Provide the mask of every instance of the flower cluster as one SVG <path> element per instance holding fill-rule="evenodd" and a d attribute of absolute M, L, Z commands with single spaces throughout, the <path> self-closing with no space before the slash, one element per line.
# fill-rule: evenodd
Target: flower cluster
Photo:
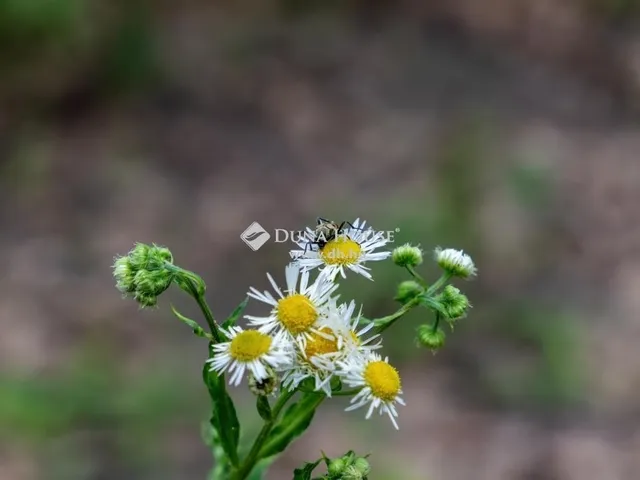
<path fill-rule="evenodd" d="M 164 247 L 138 243 L 126 256 L 116 257 L 113 267 L 116 286 L 124 295 L 133 297 L 143 309 L 156 306 L 160 295 L 174 283 L 196 301 L 208 326 L 208 332 L 197 322 L 172 309 L 175 316 L 193 330 L 195 335 L 209 340 L 210 354 L 204 368 L 203 379 L 212 402 L 205 438 L 217 462 L 210 479 L 246 480 L 254 472 L 265 471 L 263 461 L 279 453 L 308 428 L 315 411 L 324 399 L 338 395 L 352 397 L 347 411 L 366 407 L 366 419 L 376 411 L 387 415 L 397 430 L 397 405 L 404 405 L 400 374 L 380 352 L 383 333 L 412 309 L 424 306 L 435 319 L 416 328 L 416 343 L 435 352 L 444 346 L 446 337 L 442 326 L 445 322 L 451 327 L 466 316 L 471 305 L 465 294 L 448 282 L 453 278 L 470 279 L 478 274 L 470 256 L 460 250 L 435 248 L 434 260 L 442 270 L 440 278 L 430 284 L 416 270 L 424 261 L 422 248 L 407 244 L 386 251 L 390 238 L 357 220 L 339 224 L 320 218 L 317 225 L 295 240 L 296 248 L 290 251 L 291 261 L 284 269 L 284 279 L 280 282 L 267 273 L 270 289 L 263 292 L 251 286 L 245 300 L 222 322 L 217 321 L 205 298 L 206 284 L 198 275 L 174 264 L 172 253 Z M 341 300 L 338 281 L 353 273 L 373 281 L 367 262 L 389 259 L 408 272 L 411 278 L 399 284 L 394 298 L 400 305 L 397 311 L 381 318 L 367 319 L 355 300 Z M 245 379 L 251 392 L 256 395 L 256 407 L 265 424 L 242 460 L 239 454 L 240 424 L 233 402 L 227 391 L 227 383 L 238 387 Z M 327 465 L 325 480 L 367 480 L 371 469 L 367 460 L 351 452 L 333 461 L 325 457 L 295 470 L 295 479 L 310 480 L 313 469 L 324 459 Z M 248 325 L 245 329 L 237 324 L 250 298 L 266 306 L 263 316 L 244 315 Z M 287 405 L 300 392 L 299 401 Z M 269 396 L 278 397 L 272 405 Z"/>
<path fill-rule="evenodd" d="M 373 333 L 374 323 L 363 319 L 361 308 L 357 308 L 355 301 L 339 303 L 337 273 L 344 277 L 347 269 L 372 279 L 365 262 L 388 258 L 392 252 L 373 252 L 386 245 L 387 240 L 364 229 L 365 222 L 356 220 L 352 226 L 325 244 L 321 250 L 292 250 L 291 257 L 296 259 L 285 268 L 285 288 L 281 288 L 271 275 L 266 274 L 273 291 L 261 292 L 251 286 L 248 296 L 270 307 L 268 315 L 261 317 L 245 315 L 252 329 L 244 330 L 237 326 L 223 331 L 229 341 L 213 346 L 215 354 L 210 361 L 212 369 L 218 372 L 231 371 L 230 384 L 239 385 L 246 370 L 257 380 L 268 378 L 267 368 L 272 368 L 281 375 L 282 387 L 292 391 L 306 385 L 330 397 L 344 385 L 355 389 L 349 411 L 369 404 L 368 419 L 375 410 L 388 414 L 397 429 L 395 404 L 403 404 L 400 377 L 396 369 L 375 351 L 382 347 L 380 335 Z M 311 272 L 317 268 L 319 274 L 311 281 Z"/>

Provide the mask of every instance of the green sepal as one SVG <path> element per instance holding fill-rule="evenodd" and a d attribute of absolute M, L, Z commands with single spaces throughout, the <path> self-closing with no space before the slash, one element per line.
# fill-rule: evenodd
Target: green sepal
<path fill-rule="evenodd" d="M 325 394 L 315 392 L 304 394 L 299 401 L 288 407 L 279 423 L 274 427 L 260 452 L 260 458 L 266 458 L 284 451 L 289 444 L 303 433 L 310 425 L 316 409 L 325 398 Z"/>
<path fill-rule="evenodd" d="M 240 426 L 235 407 L 231 398 L 227 392 L 224 382 L 224 375 L 218 375 L 214 372 L 209 372 L 209 365 L 205 364 L 203 370 L 203 378 L 209 392 L 211 402 L 212 414 L 210 420 L 212 426 L 218 434 L 220 443 L 232 465 L 237 466 L 239 462 L 238 455 L 238 446 L 240 434 Z"/>
<path fill-rule="evenodd" d="M 226 329 L 234 325 L 246 307 L 249 301 L 249 297 L 246 297 L 233 311 L 226 320 L 222 323 L 222 328 Z"/>
<path fill-rule="evenodd" d="M 183 315 L 177 311 L 173 305 L 170 305 L 173 313 L 177 318 L 187 325 L 192 329 L 193 333 L 199 337 L 206 338 L 210 340 L 214 340 L 213 339 L 212 335 L 208 333 L 195 321 Z"/>
<path fill-rule="evenodd" d="M 265 421 L 270 421 L 272 418 L 272 413 L 268 398 L 264 395 L 257 395 L 256 407 L 258 412 L 261 418 Z"/>
<path fill-rule="evenodd" d="M 311 480 L 311 475 L 313 471 L 318 465 L 322 459 L 320 459 L 315 462 L 311 463 L 312 462 L 306 462 L 302 468 L 295 469 L 293 473 L 293 480 Z"/>

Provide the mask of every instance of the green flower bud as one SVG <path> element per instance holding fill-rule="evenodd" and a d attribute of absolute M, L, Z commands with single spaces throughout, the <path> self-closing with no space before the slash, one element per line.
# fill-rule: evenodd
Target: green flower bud
<path fill-rule="evenodd" d="M 116 287 L 126 295 L 131 295 L 143 307 L 154 307 L 157 303 L 157 297 L 167 289 L 173 281 L 175 275 L 167 269 L 166 264 L 174 262 L 170 251 L 166 248 L 155 245 L 150 246 L 138 242 L 126 257 L 120 257 L 115 260 L 113 267 L 113 274 L 116 280 Z"/>
<path fill-rule="evenodd" d="M 452 285 L 447 285 L 438 297 L 438 299 L 444 308 L 447 319 L 452 320 L 458 319 L 464 317 L 471 306 L 466 296 L 457 288 Z"/>
<path fill-rule="evenodd" d="M 392 259 L 395 264 L 401 267 L 414 267 L 421 264 L 423 261 L 423 257 L 422 250 L 418 247 L 412 246 L 408 243 L 394 249 L 392 253 Z"/>
<path fill-rule="evenodd" d="M 359 471 L 355 465 L 352 465 L 345 468 L 344 472 L 340 478 L 342 480 L 365 480 L 366 475 Z"/>
<path fill-rule="evenodd" d="M 157 304 L 157 296 L 153 295 L 146 295 L 145 293 L 136 291 L 134 295 L 134 299 L 139 303 L 142 308 L 146 308 L 155 307 Z"/>
<path fill-rule="evenodd" d="M 425 291 L 416 281 L 412 280 L 408 280 L 400 283 L 397 290 L 397 293 L 394 299 L 404 305 Z"/>
<path fill-rule="evenodd" d="M 371 472 L 371 468 L 369 462 L 364 457 L 360 457 L 356 459 L 354 463 L 354 467 L 364 476 L 368 476 Z"/>
<path fill-rule="evenodd" d="M 134 279 L 136 271 L 128 257 L 120 257 L 115 260 L 113 267 L 113 274 L 116 280 L 116 288 L 124 294 L 129 294 L 135 292 L 135 284 Z"/>
<path fill-rule="evenodd" d="M 445 339 L 445 332 L 441 329 L 433 330 L 433 326 L 424 324 L 417 327 L 417 335 L 416 339 L 419 345 L 429 348 L 434 351 L 438 350 L 444 345 Z"/>
<path fill-rule="evenodd" d="M 327 470 L 330 476 L 334 477 L 343 478 L 341 477 L 346 467 L 346 462 L 341 458 L 337 458 L 339 459 L 330 460 L 328 464 Z"/>
<path fill-rule="evenodd" d="M 259 381 L 255 377 L 251 372 L 249 375 L 248 382 L 250 391 L 257 396 L 266 396 L 274 394 L 279 383 L 279 377 L 273 368 L 266 366 L 268 377 Z"/>
<path fill-rule="evenodd" d="M 145 269 L 150 270 L 160 268 L 166 263 L 164 262 L 173 263 L 173 257 L 170 251 L 166 247 L 162 247 L 155 244 L 149 245 L 141 243 L 137 243 L 128 255 L 132 264 L 136 270 Z"/>
<path fill-rule="evenodd" d="M 161 269 L 159 270 L 139 270 L 134 277 L 134 282 L 136 287 L 136 291 L 144 295 L 154 296 L 158 296 L 168 288 L 173 280 L 173 274 L 165 269 Z"/>
<path fill-rule="evenodd" d="M 476 275 L 477 271 L 473 261 L 469 255 L 465 254 L 462 250 L 448 249 L 442 249 L 438 246 L 434 252 L 435 259 L 439 266 L 446 272 L 453 276 L 454 276 L 466 279 Z"/>

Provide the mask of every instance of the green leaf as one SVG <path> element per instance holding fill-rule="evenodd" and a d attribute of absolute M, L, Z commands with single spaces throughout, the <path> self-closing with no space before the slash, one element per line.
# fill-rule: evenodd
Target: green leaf
<path fill-rule="evenodd" d="M 237 452 L 240 433 L 240 427 L 235 407 L 231 398 L 227 392 L 224 380 L 224 375 L 218 375 L 214 372 L 210 372 L 208 364 L 205 364 L 203 370 L 203 379 L 208 389 L 211 400 L 212 414 L 210 419 L 210 423 L 217 433 L 220 444 L 224 450 L 230 461 L 235 467 L 239 461 Z"/>
<path fill-rule="evenodd" d="M 173 305 L 171 305 L 171 309 L 173 313 L 177 318 L 190 327 L 197 336 L 204 338 L 212 339 L 212 336 L 208 333 L 195 321 L 183 315 L 177 311 Z"/>
<path fill-rule="evenodd" d="M 325 398 L 324 394 L 314 392 L 304 394 L 299 401 L 291 405 L 285 412 L 281 420 L 272 430 L 260 453 L 260 458 L 266 458 L 281 452 L 294 440 L 302 434 L 309 426 L 313 418 L 316 409 Z"/>
<path fill-rule="evenodd" d="M 224 322 L 223 321 L 222 327 L 226 329 L 234 325 L 246 307 L 250 297 L 246 297 L 234 310 Z"/>
<path fill-rule="evenodd" d="M 439 301 L 432 297 L 423 296 L 421 299 L 421 304 L 430 309 L 436 312 L 440 313 L 447 318 L 446 311 L 443 306 Z"/>
<path fill-rule="evenodd" d="M 305 464 L 302 468 L 296 469 L 295 468 L 294 473 L 293 480 L 311 480 L 311 475 L 313 471 L 318 465 L 320 463 L 321 459 L 313 463 L 307 462 Z"/>
<path fill-rule="evenodd" d="M 270 406 L 269 401 L 267 397 L 263 395 L 258 395 L 256 404 L 257 410 L 261 418 L 266 421 L 270 421 L 272 417 L 271 407 Z"/>

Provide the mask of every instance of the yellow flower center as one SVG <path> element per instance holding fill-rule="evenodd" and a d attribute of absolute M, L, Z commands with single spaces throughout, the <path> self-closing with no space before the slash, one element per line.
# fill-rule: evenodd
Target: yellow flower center
<path fill-rule="evenodd" d="M 317 311 L 313 304 L 306 296 L 299 294 L 294 294 L 279 300 L 276 308 L 278 320 L 290 333 L 295 334 L 306 332 L 316 321 L 318 317 Z"/>
<path fill-rule="evenodd" d="M 362 250 L 359 244 L 345 236 L 340 236 L 328 242 L 322 249 L 320 253 L 321 257 L 325 264 L 332 265 L 344 265 L 356 263 L 361 256 Z"/>
<path fill-rule="evenodd" d="M 338 351 L 338 341 L 332 330 L 328 327 L 324 327 L 319 331 L 325 335 L 316 332 L 312 332 L 306 343 L 305 354 L 308 359 L 316 355 L 323 354 L 334 353 Z M 325 338 L 328 336 L 332 338 Z"/>
<path fill-rule="evenodd" d="M 231 357 L 241 362 L 249 362 L 260 357 L 268 352 L 272 342 L 271 337 L 255 330 L 248 330 L 240 333 L 231 341 L 230 350 Z"/>
<path fill-rule="evenodd" d="M 364 372 L 364 377 L 366 384 L 370 387 L 373 396 L 388 402 L 395 400 L 400 390 L 401 386 L 400 376 L 395 368 L 383 361 L 375 361 L 368 364 Z"/>

